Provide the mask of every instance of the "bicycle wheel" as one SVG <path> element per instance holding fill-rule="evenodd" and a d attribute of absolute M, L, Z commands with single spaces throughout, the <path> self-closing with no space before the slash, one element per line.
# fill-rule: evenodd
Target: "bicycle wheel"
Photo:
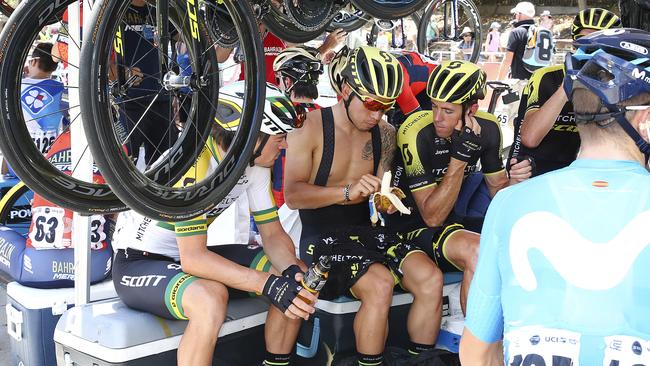
<path fill-rule="evenodd" d="M 425 7 L 430 0 L 351 0 L 352 4 L 357 8 L 378 19 L 394 20 L 408 16 L 420 9 Z"/>
<path fill-rule="evenodd" d="M 318 28 L 307 30 L 302 29 L 295 24 L 287 15 L 283 5 L 279 6 L 272 1 L 268 10 L 262 19 L 267 28 L 274 34 L 283 40 L 292 43 L 304 43 L 316 38 L 324 32 L 327 28 L 331 19 L 335 16 L 336 11 L 333 11 L 328 20 Z"/>
<path fill-rule="evenodd" d="M 68 82 L 67 72 L 73 69 L 78 69 L 78 64 L 67 59 L 67 52 L 70 47 L 80 47 L 77 43 L 69 41 L 56 43 L 51 50 L 41 49 L 42 54 L 52 57 L 54 50 L 64 62 L 55 73 L 60 80 L 22 78 L 29 51 L 38 38 L 39 33 L 47 26 L 57 26 L 59 34 L 69 34 L 66 22 L 62 19 L 66 8 L 73 0 L 58 1 L 54 3 L 50 0 L 36 0 L 21 3 L 17 8 L 0 35 L 0 44 L 4 45 L 0 53 L 0 104 L 2 108 L 0 115 L 0 148 L 15 173 L 34 191 L 55 204 L 86 214 L 104 214 L 123 210 L 127 207 L 111 192 L 108 186 L 79 180 L 65 174 L 62 170 L 74 171 L 76 167 L 52 163 L 44 156 L 56 137 L 56 133 L 51 130 L 47 132 L 39 131 L 42 124 L 56 124 L 79 123 L 79 105 L 71 105 L 64 100 L 69 91 L 79 87 Z M 89 153 L 87 149 L 83 149 L 84 154 Z M 38 18 L 33 14 L 42 14 Z"/>
<path fill-rule="evenodd" d="M 362 27 L 373 18 L 371 17 L 355 7 L 351 4 L 348 4 L 338 12 L 332 20 L 330 24 L 327 28 L 328 33 L 340 28 L 347 32 L 352 32 Z"/>
<path fill-rule="evenodd" d="M 27 235 L 31 222 L 31 201 L 33 197 L 33 192 L 22 182 L 20 182 L 4 193 L 0 202 L 0 225 L 10 228 L 22 235 Z"/>
<path fill-rule="evenodd" d="M 418 28 L 418 49 L 420 53 L 427 55 L 435 59 L 443 60 L 452 58 L 451 53 L 452 44 L 461 40 L 460 33 L 464 27 L 468 27 L 474 31 L 475 35 L 474 45 L 469 61 L 476 62 L 479 57 L 483 38 L 479 13 L 475 4 L 470 0 L 445 0 L 441 1 L 437 0 L 432 3 L 425 11 Z M 456 12 L 457 25 L 452 21 Z M 456 10 L 454 7 L 454 2 L 458 5 Z"/>
<path fill-rule="evenodd" d="M 86 68 L 82 69 L 81 78 L 90 82 L 81 86 L 83 116 L 91 150 L 104 177 L 118 197 L 133 209 L 156 220 L 177 221 L 197 216 L 214 207 L 234 186 L 247 165 L 255 143 L 261 120 L 265 89 L 264 66 L 255 63 L 264 59 L 259 33 L 248 2 L 231 0 L 223 2 L 235 25 L 241 47 L 247 60 L 245 67 L 246 82 L 245 103 L 240 126 L 230 148 L 220 162 L 216 172 L 188 187 L 174 187 L 180 177 L 196 160 L 205 145 L 211 129 L 216 111 L 215 102 L 218 98 L 219 69 L 208 24 L 199 21 L 197 4 L 179 0 L 150 3 L 138 8 L 122 0 L 105 0 L 95 4 L 98 10 L 94 12 L 89 29 L 94 30 L 82 47 L 81 59 Z M 152 157 L 145 151 L 144 173 L 139 170 L 132 156 L 124 151 L 124 144 L 131 144 L 135 134 L 144 136 L 142 146 L 152 142 Z M 187 49 L 187 66 L 183 67 L 176 56 L 176 47 L 160 46 L 165 26 Z M 165 131 L 160 143 L 167 141 L 169 150 L 161 152 L 152 141 L 144 141 L 158 130 Z M 133 22 L 148 21 L 153 28 L 149 34 L 142 27 L 140 32 L 129 35 L 125 30 L 137 30 Z M 182 128 L 175 142 L 168 140 L 168 132 L 178 125 Z M 156 23 L 161 13 L 167 13 L 168 22 Z M 134 19 L 134 12 L 142 13 L 143 19 Z M 140 123 L 149 119 L 150 129 Z M 171 50 L 171 57 L 160 49 Z M 141 144 L 135 144 L 131 150 L 135 151 Z"/>

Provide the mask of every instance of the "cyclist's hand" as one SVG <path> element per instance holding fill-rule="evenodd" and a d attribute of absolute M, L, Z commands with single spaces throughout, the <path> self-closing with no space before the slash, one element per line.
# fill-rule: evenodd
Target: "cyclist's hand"
<path fill-rule="evenodd" d="M 321 53 L 324 55 L 327 51 L 335 48 L 345 40 L 345 37 L 349 34 L 341 28 L 339 28 L 329 34 L 328 35 L 323 42 L 320 48 Z"/>
<path fill-rule="evenodd" d="M 380 178 L 370 174 L 364 174 L 358 182 L 350 187 L 350 201 L 356 201 L 365 198 L 367 198 L 373 193 L 380 191 L 381 187 L 381 180 Z"/>
<path fill-rule="evenodd" d="M 464 126 L 460 131 L 454 130 L 451 137 L 451 157 L 467 163 L 474 155 L 480 151 L 481 147 L 479 138 L 469 126 Z"/>
<path fill-rule="evenodd" d="M 315 310 L 311 304 L 315 303 L 317 298 L 298 284 L 292 279 L 282 276 L 269 275 L 264 287 L 262 294 L 270 300 L 273 305 L 281 311 L 288 317 L 292 319 L 304 318 L 306 321 Z M 298 297 L 298 294 L 309 302 L 309 304 Z"/>
<path fill-rule="evenodd" d="M 304 273 L 305 273 L 298 264 L 292 264 L 283 271 L 282 274 L 284 277 L 293 278 L 298 284 L 302 281 Z"/>
<path fill-rule="evenodd" d="M 533 165 L 532 164 L 532 158 L 527 157 L 520 160 L 516 158 L 512 158 L 510 161 L 510 168 L 509 172 L 510 184 L 518 183 L 530 178 L 532 174 Z"/>
<path fill-rule="evenodd" d="M 474 115 L 475 115 L 475 112 L 471 112 L 471 108 L 468 108 L 465 115 L 465 126 L 467 126 L 472 129 L 475 135 L 480 136 L 481 132 L 481 127 Z M 459 121 L 458 128 L 456 129 L 461 130 L 462 130 L 462 121 Z"/>

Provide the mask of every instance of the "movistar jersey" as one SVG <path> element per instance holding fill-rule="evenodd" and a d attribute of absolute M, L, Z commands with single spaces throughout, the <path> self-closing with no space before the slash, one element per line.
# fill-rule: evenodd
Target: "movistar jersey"
<path fill-rule="evenodd" d="M 21 85 L 21 103 L 25 122 L 32 138 L 38 149 L 44 154 L 48 152 L 62 128 L 62 121 L 64 117 L 62 103 L 62 96 L 65 88 L 61 82 L 51 79 L 39 79 L 23 78 Z"/>
<path fill-rule="evenodd" d="M 118 219 L 113 245 L 115 249 L 124 249 L 128 247 L 135 249 L 167 256 L 176 260 L 180 260 L 180 256 L 176 238 L 182 236 L 202 235 L 207 233 L 207 226 L 242 195 L 246 193 L 254 221 L 259 225 L 279 220 L 277 210 L 271 191 L 270 169 L 257 166 L 248 166 L 235 186 L 211 211 L 201 216 L 188 221 L 172 223 L 156 221 L 132 211 L 121 213 Z M 180 181 L 185 183 L 188 179 L 199 181 L 216 170 L 219 160 L 219 153 L 214 140 L 210 138 L 197 163 Z"/>
<path fill-rule="evenodd" d="M 572 102 L 566 102 L 557 118 L 553 126 L 536 148 L 529 148 L 520 143 L 521 139 L 520 132 L 522 118 L 517 118 L 515 128 L 515 143 L 513 147 L 513 157 L 520 155 L 527 155 L 535 158 L 536 169 L 534 175 L 539 175 L 568 166 L 571 162 L 575 160 L 580 146 L 580 140 L 575 121 Z M 525 97 L 522 101 L 526 100 L 526 106 L 525 113 L 539 110 L 544 104 L 561 86 L 564 78 L 564 65 L 545 67 L 534 72 L 531 77 L 524 93 Z"/>
<path fill-rule="evenodd" d="M 411 192 L 428 188 L 441 182 L 445 175 L 451 158 L 451 142 L 449 138 L 441 138 L 437 136 L 434 124 L 434 111 L 421 111 L 411 114 L 398 130 L 397 137 L 397 145 L 401 153 L 401 157 L 394 168 L 394 184 L 402 189 L 408 195 L 404 203 L 414 211 L 411 215 L 390 215 L 390 226 L 401 227 L 425 226 L 417 210 L 417 207 L 412 197 Z M 499 123 L 493 115 L 486 112 L 479 111 L 474 115 L 481 128 L 480 141 L 481 149 L 472 156 L 465 168 L 465 176 L 480 169 L 485 175 L 496 174 L 504 170 L 502 154 L 502 137 Z"/>
<path fill-rule="evenodd" d="M 481 236 L 479 259 L 469 295 L 466 326 L 480 340 L 491 343 L 503 338 L 506 365 L 568 365 L 579 366 L 650 365 L 650 234 L 650 174 L 639 163 L 628 161 L 608 161 L 580 159 L 563 169 L 527 181 L 499 192 L 490 205 Z"/>

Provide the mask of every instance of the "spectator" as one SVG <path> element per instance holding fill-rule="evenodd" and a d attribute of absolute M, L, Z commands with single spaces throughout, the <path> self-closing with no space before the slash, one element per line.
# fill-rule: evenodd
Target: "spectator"
<path fill-rule="evenodd" d="M 474 48 L 475 44 L 474 33 L 469 27 L 464 27 L 461 34 L 462 40 L 458 45 L 458 47 L 463 56 L 463 60 L 470 61 Z"/>
<path fill-rule="evenodd" d="M 495 62 L 496 58 L 494 53 L 499 52 L 500 48 L 500 40 L 501 34 L 500 30 L 501 26 L 497 21 L 491 23 L 486 40 L 485 45 L 485 50 L 488 54 L 488 60 L 491 62 Z"/>
<path fill-rule="evenodd" d="M 539 26 L 547 29 L 551 31 L 551 33 L 554 33 L 554 21 L 550 11 L 546 10 L 540 15 L 540 19 Z"/>

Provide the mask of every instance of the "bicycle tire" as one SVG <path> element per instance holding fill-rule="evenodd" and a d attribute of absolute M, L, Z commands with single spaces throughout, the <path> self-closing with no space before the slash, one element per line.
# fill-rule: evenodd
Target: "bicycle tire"
<path fill-rule="evenodd" d="M 332 20 L 332 21 L 326 30 L 329 32 L 333 32 L 337 29 L 342 29 L 346 32 L 352 32 L 362 27 L 369 21 L 373 18 L 371 17 L 360 10 L 358 10 L 351 4 L 345 7 L 349 7 L 353 8 L 350 16 L 344 17 L 340 20 L 337 20 L 338 16 L 340 14 L 345 10 L 341 9 L 339 12 Z"/>
<path fill-rule="evenodd" d="M 417 11 L 425 7 L 430 0 L 351 0 L 353 5 L 371 16 L 379 19 L 394 20 L 408 16 Z"/>
<path fill-rule="evenodd" d="M 275 35 L 285 41 L 291 43 L 304 43 L 312 40 L 318 37 L 326 30 L 330 23 L 326 21 L 322 27 L 307 31 L 300 29 L 274 6 L 270 6 L 269 11 L 263 16 L 262 20 L 266 27 Z M 333 13 L 332 17 L 336 15 Z"/>
<path fill-rule="evenodd" d="M 21 103 L 21 81 L 25 60 L 32 44 L 44 26 L 52 23 L 53 19 L 61 14 L 73 0 L 67 0 L 53 3 L 49 0 L 35 0 L 21 3 L 16 9 L 0 35 L 0 41 L 3 46 L 0 52 L 0 104 L 2 109 L 0 115 L 0 130 L 4 138 L 0 138 L 0 149 L 15 172 L 32 190 L 55 204 L 85 214 L 106 214 L 121 211 L 127 208 L 111 191 L 107 185 L 91 183 L 79 180 L 67 175 L 52 165 L 34 143 L 26 124 Z M 69 111 L 79 106 L 70 106 Z"/>
<path fill-rule="evenodd" d="M 459 24 L 456 34 L 456 39 L 451 39 L 441 38 L 446 41 L 460 41 L 460 32 L 464 26 L 467 26 L 475 32 L 475 42 L 470 61 L 476 63 L 480 55 L 483 38 L 481 27 L 481 21 L 478 9 L 472 0 L 457 0 L 459 5 L 462 9 L 467 18 L 466 22 Z M 419 52 L 426 55 L 430 55 L 428 48 L 427 27 L 435 11 L 445 4 L 451 1 L 447 0 L 440 1 L 436 0 L 427 7 L 421 19 L 418 29 L 417 39 Z"/>
<path fill-rule="evenodd" d="M 82 69 L 81 78 L 91 81 L 81 86 L 82 102 L 82 112 L 87 133 L 91 150 L 104 177 L 118 197 L 134 210 L 151 218 L 162 221 L 180 221 L 200 215 L 215 206 L 235 185 L 246 167 L 253 150 L 261 122 L 265 90 L 264 66 L 251 61 L 245 64 L 246 80 L 245 100 L 249 101 L 242 112 L 241 124 L 228 152 L 222 159 L 215 173 L 192 186 L 177 188 L 159 183 L 159 171 L 145 175 L 138 170 L 116 141 L 111 111 L 112 106 L 107 77 L 103 73 L 105 65 L 111 55 L 113 42 L 121 17 L 130 4 L 121 0 L 106 0 L 96 3 L 97 8 L 91 21 L 92 36 L 82 46 L 81 59 L 86 68 Z M 188 47 L 190 54 L 194 55 L 192 69 L 203 73 L 195 78 L 200 81 L 192 95 L 192 110 L 196 111 L 197 124 L 205 123 L 209 130 L 214 119 L 214 111 L 209 108 L 218 97 L 218 68 L 215 52 L 206 52 L 213 49 L 210 34 L 204 23 L 192 21 L 187 13 L 193 10 L 189 2 L 178 0 L 169 0 L 169 19 L 179 30 Z M 242 48 L 247 59 L 262 62 L 264 53 L 254 17 L 249 3 L 244 1 L 228 0 L 223 2 L 238 28 Z M 193 164 L 199 151 L 204 148 L 204 143 L 194 147 L 188 158 L 185 149 L 177 149 L 184 162 L 174 162 L 175 157 L 170 157 L 166 172 L 188 163 L 187 168 Z M 190 139 L 189 132 L 184 132 L 177 143 L 184 144 Z M 201 134 L 204 130 L 199 126 L 196 130 Z M 206 68 L 199 65 L 200 59 Z M 203 142 L 203 134 L 198 141 Z"/>
<path fill-rule="evenodd" d="M 31 213 L 27 216 L 23 218 L 20 214 L 14 214 L 16 210 L 21 211 L 31 207 L 30 203 L 34 193 L 21 181 L 15 185 L 5 193 L 0 201 L 0 225 L 10 228 L 22 235 L 26 235 L 31 224 Z M 19 216 L 17 221 L 14 216 Z"/>

